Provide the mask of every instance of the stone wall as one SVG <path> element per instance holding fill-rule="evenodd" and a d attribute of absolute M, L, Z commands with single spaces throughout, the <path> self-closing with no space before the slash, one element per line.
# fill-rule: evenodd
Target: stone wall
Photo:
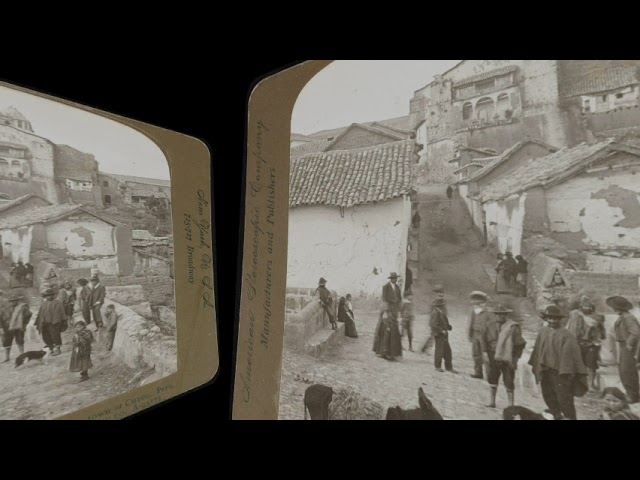
<path fill-rule="evenodd" d="M 101 277 L 101 283 L 108 287 L 113 286 L 141 285 L 144 290 L 148 302 L 154 305 L 163 305 L 172 307 L 175 305 L 174 292 L 174 280 L 169 277 L 152 275 L 147 277 L 131 276 L 120 277 L 112 276 L 107 276 Z M 107 292 L 110 290 L 107 287 Z"/>
<path fill-rule="evenodd" d="M 102 310 L 104 317 L 107 304 L 114 304 L 116 312 L 120 316 L 113 346 L 113 352 L 121 358 L 130 368 L 154 368 L 157 376 L 162 377 L 177 372 L 177 342 L 175 336 L 163 335 L 159 327 L 146 320 L 129 308 L 113 301 L 111 298 L 107 298 Z"/>
<path fill-rule="evenodd" d="M 637 295 L 640 290 L 640 276 L 637 274 L 602 273 L 587 271 L 576 271 L 566 270 L 572 285 L 574 291 L 591 290 L 595 290 L 606 296 L 620 295 L 623 296 L 630 296 Z"/>
<path fill-rule="evenodd" d="M 316 289 L 292 288 L 288 288 L 286 298 L 287 312 L 285 318 L 285 332 L 284 339 L 285 347 L 293 351 L 301 353 L 306 352 L 307 341 L 318 331 L 329 327 L 329 320 L 328 316 L 320 304 L 314 300 L 313 294 Z M 334 310 L 337 316 L 337 308 L 338 296 L 335 291 L 331 291 L 334 305 Z"/>

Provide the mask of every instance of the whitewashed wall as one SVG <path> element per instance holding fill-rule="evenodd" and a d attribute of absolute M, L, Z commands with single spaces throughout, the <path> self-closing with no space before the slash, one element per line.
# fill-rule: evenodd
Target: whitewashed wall
<path fill-rule="evenodd" d="M 592 198 L 593 195 L 605 189 L 616 186 L 624 189 L 633 191 L 640 196 L 640 175 L 632 175 L 623 170 L 617 170 L 602 177 L 586 176 L 576 177 L 549 189 L 546 194 L 549 218 L 552 231 L 558 232 L 584 232 L 585 236 L 583 242 L 588 245 L 603 247 L 640 247 L 640 228 L 629 228 L 614 226 L 625 218 L 622 208 L 610 206 L 608 200 L 601 198 Z"/>
<path fill-rule="evenodd" d="M 518 197 L 511 201 L 504 200 L 496 202 L 489 202 L 484 205 L 486 213 L 487 233 L 489 243 L 496 244 L 502 253 L 508 250 L 512 252 L 514 256 L 521 254 L 522 234 L 525 210 L 524 206 L 526 198 L 526 192 Z M 491 225 L 492 222 L 497 225 Z"/>
<path fill-rule="evenodd" d="M 66 250 L 71 257 L 90 256 L 97 256 L 116 255 L 113 234 L 113 226 L 98 219 L 93 219 L 84 218 L 81 220 L 62 220 L 46 226 L 46 236 L 48 245 L 50 249 L 57 249 Z M 91 239 L 89 242 L 80 232 L 86 230 Z"/>
<path fill-rule="evenodd" d="M 329 289 L 336 290 L 340 296 L 349 293 L 356 296 L 379 297 L 390 272 L 395 271 L 404 278 L 407 255 L 407 242 L 410 217 L 410 200 L 406 197 L 375 204 L 361 205 L 345 210 L 344 219 L 340 214 L 340 208 L 331 206 L 305 206 L 289 209 L 288 287 L 316 287 L 319 277 L 327 278 Z"/>
<path fill-rule="evenodd" d="M 30 253 L 33 230 L 32 226 L 11 230 L 0 230 L 0 236 L 2 244 L 3 256 L 10 258 L 10 261 L 15 262 L 21 260 L 25 263 L 30 262 Z"/>

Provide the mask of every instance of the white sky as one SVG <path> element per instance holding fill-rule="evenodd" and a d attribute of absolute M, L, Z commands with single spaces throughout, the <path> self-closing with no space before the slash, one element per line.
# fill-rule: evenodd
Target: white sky
<path fill-rule="evenodd" d="M 57 144 L 65 144 L 84 152 L 93 154 L 99 163 L 99 169 L 103 172 L 170 180 L 168 163 L 164 155 L 154 142 L 135 130 L 106 118 L 33 95 L 17 91 L 0 85 L 0 111 L 12 105 L 23 114 L 31 123 L 35 134 L 44 137 Z"/>
<path fill-rule="evenodd" d="M 364 123 L 409 115 L 409 103 L 415 92 L 431 82 L 435 74 L 443 73 L 461 61 L 459 60 L 338 60 L 323 69 L 308 83 L 299 96 L 292 115 L 292 132 L 308 135 L 323 130 L 348 126 L 354 123 Z"/>

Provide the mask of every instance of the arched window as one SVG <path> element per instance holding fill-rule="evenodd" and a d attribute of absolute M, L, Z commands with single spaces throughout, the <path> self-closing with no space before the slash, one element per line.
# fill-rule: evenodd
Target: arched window
<path fill-rule="evenodd" d="M 471 118 L 473 113 L 473 105 L 469 102 L 468 102 L 463 105 L 462 113 L 463 117 L 463 120 L 467 120 Z"/>
<path fill-rule="evenodd" d="M 493 99 L 488 97 L 484 97 L 479 100 L 476 104 L 476 113 L 477 119 L 481 122 L 487 122 L 491 120 L 494 116 L 495 110 Z"/>
<path fill-rule="evenodd" d="M 509 94 L 504 93 L 497 96 L 497 103 L 496 108 L 497 112 L 502 118 L 507 116 L 506 111 L 510 110 L 511 104 L 510 106 Z"/>
<path fill-rule="evenodd" d="M 103 181 L 103 187 L 109 187 L 109 185 L 108 181 L 104 180 L 106 181 Z"/>
<path fill-rule="evenodd" d="M 110 205 L 111 203 L 111 196 L 109 195 L 105 195 L 104 198 L 104 204 L 106 205 Z"/>

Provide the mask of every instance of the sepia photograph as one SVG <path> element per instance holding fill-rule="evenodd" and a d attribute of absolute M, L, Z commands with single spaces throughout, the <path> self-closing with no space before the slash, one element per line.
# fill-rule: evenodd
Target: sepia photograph
<path fill-rule="evenodd" d="M 0 85 L 0 334 L 3 350 L 0 354 L 0 419 L 41 420 L 58 418 L 153 382 L 177 371 L 176 317 L 175 310 L 171 179 L 167 158 L 155 143 L 138 131 L 100 115 Z"/>
<path fill-rule="evenodd" d="M 278 419 L 287 420 L 640 420 L 640 60 L 339 60 L 321 69 L 303 88 L 293 108 L 290 139 L 287 271 Z M 0 219 L 3 249 L 19 223 Z M 31 260 L 22 249 L 5 261 Z M 54 245 L 47 254 L 60 255 L 60 247 Z"/>

